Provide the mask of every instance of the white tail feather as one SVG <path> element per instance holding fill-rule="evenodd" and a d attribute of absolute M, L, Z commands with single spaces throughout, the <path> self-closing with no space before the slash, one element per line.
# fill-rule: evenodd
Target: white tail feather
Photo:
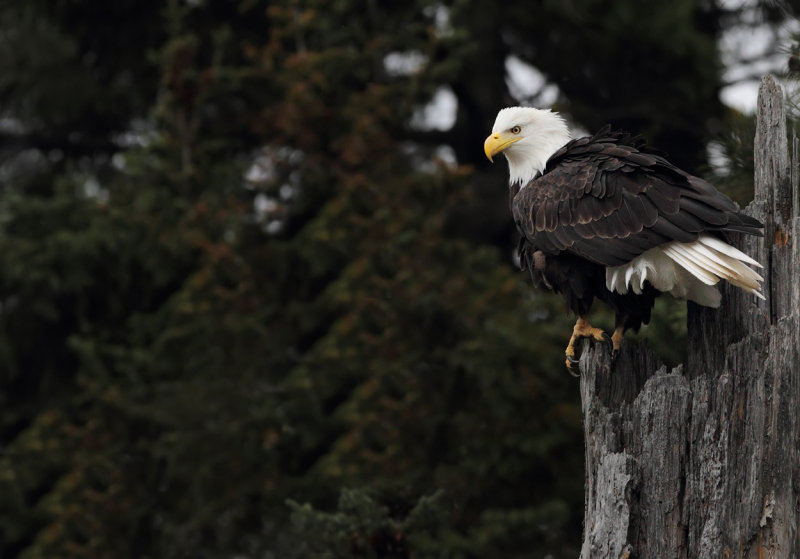
<path fill-rule="evenodd" d="M 712 236 L 708 235 L 702 235 L 697 239 L 700 243 L 710 247 L 731 257 L 737 260 L 742 261 L 760 268 L 764 267 L 759 263 L 744 253 L 735 248 Z"/>
<path fill-rule="evenodd" d="M 702 264 L 697 263 L 694 259 L 687 255 L 686 253 L 678 243 L 663 246 L 662 251 L 668 256 L 674 260 L 699 280 L 708 285 L 714 285 L 718 282 L 720 278 L 710 271 Z"/>
<path fill-rule="evenodd" d="M 690 299 L 702 305 L 717 307 L 721 297 L 715 286 L 721 278 L 764 300 L 760 291 L 763 278 L 754 270 L 748 267 L 745 263 L 760 267 L 759 263 L 737 249 L 710 235 L 701 235 L 696 242 L 690 243 L 671 242 L 649 250 L 627 264 L 606 268 L 606 283 L 609 290 L 624 294 L 630 289 L 640 294 L 646 280 L 661 292 L 668 292 L 677 297 Z"/>
<path fill-rule="evenodd" d="M 737 276 L 741 276 L 749 278 L 753 281 L 751 287 L 758 288 L 758 282 L 763 281 L 763 278 L 753 270 L 744 265 L 741 261 L 732 259 L 720 254 L 701 243 L 694 243 L 694 249 L 695 251 L 710 259 L 719 265 L 720 273 L 719 275 L 725 279 L 731 280 L 735 280 Z"/>
<path fill-rule="evenodd" d="M 689 258 L 695 259 L 698 255 L 702 255 L 706 259 L 702 262 L 702 266 L 721 278 L 728 280 L 735 278 L 735 274 L 723 263 L 716 258 L 713 253 L 708 255 L 704 254 L 699 250 L 701 246 L 699 243 L 694 246 L 692 251 L 684 249 L 680 250 L 680 252 Z M 676 249 L 683 248 L 678 245 Z"/>

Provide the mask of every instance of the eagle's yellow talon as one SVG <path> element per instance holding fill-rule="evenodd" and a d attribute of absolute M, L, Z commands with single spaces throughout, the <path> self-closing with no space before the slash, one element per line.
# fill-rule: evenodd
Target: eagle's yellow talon
<path fill-rule="evenodd" d="M 579 316 L 573 329 L 572 339 L 570 341 L 570 345 L 574 345 L 578 338 L 585 337 L 590 337 L 597 341 L 604 341 L 608 340 L 608 336 L 602 329 L 598 328 L 592 327 L 588 320 L 585 316 Z"/>
<path fill-rule="evenodd" d="M 583 337 L 588 337 L 598 341 L 608 341 L 609 337 L 602 329 L 598 328 L 592 327 L 588 320 L 585 316 L 579 316 L 573 329 L 573 333 L 565 350 L 566 360 L 566 364 L 569 371 L 572 372 L 572 365 L 577 364 L 578 360 L 575 357 L 575 345 L 578 340 Z"/>
<path fill-rule="evenodd" d="M 571 356 L 567 356 L 565 362 L 568 372 L 574 377 L 579 377 L 579 375 L 574 371 L 573 367 L 579 365 L 579 360 Z"/>

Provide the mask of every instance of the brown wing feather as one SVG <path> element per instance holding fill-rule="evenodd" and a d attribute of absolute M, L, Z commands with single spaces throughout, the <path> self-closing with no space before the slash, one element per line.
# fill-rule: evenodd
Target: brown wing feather
<path fill-rule="evenodd" d="M 756 220 L 739 212 L 736 205 L 707 182 L 687 174 L 671 164 L 663 157 L 647 149 L 640 140 L 623 133 L 612 133 L 607 127 L 594 136 L 572 141 L 550 158 L 543 174 L 522 188 L 512 187 L 512 210 L 516 224 L 532 248 L 550 254 L 568 252 L 604 266 L 624 264 L 650 248 L 670 241 L 691 242 L 703 231 L 737 231 L 759 235 L 762 225 Z"/>

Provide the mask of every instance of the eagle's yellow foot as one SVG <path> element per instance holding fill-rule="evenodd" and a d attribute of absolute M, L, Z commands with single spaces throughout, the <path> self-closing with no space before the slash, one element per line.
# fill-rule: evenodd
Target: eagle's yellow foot
<path fill-rule="evenodd" d="M 612 353 L 612 360 L 615 360 L 619 354 L 624 335 L 625 328 L 623 324 L 617 327 L 611 337 L 612 345 L 613 348 Z"/>
<path fill-rule="evenodd" d="M 592 327 L 588 320 L 585 316 L 579 316 L 573 329 L 573 333 L 565 351 L 566 359 L 565 363 L 569 372 L 574 375 L 572 367 L 579 362 L 575 355 L 575 345 L 578 339 L 585 337 L 590 337 L 597 341 L 605 341 L 610 340 L 608 336 L 602 329 L 598 328 Z"/>

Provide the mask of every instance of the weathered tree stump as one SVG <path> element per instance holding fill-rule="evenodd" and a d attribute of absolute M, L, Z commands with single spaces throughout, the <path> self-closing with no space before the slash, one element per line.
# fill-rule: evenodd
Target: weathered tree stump
<path fill-rule="evenodd" d="M 800 339 L 800 219 L 798 215 L 798 165 L 789 161 L 782 92 L 770 76 L 764 78 L 760 87 L 755 157 L 755 200 L 745 211 L 765 223 L 765 238 L 742 237 L 733 240 L 763 265 L 765 302 L 725 284 L 721 309 L 706 309 L 689 303 L 687 363 L 668 371 L 646 347 L 629 342 L 612 368 L 608 348 L 585 343 L 580 365 L 586 460 L 585 526 L 581 558 L 800 558 Z"/>

